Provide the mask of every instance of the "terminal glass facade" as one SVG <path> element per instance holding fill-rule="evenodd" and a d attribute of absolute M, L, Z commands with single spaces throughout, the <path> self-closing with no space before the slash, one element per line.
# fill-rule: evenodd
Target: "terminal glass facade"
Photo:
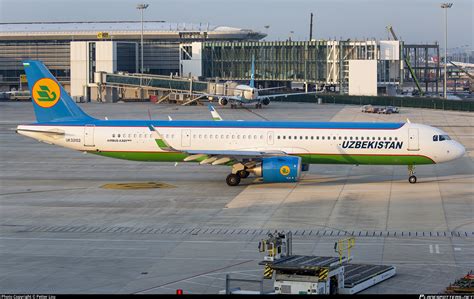
<path fill-rule="evenodd" d="M 237 80 L 249 80 L 251 73 L 252 56 L 255 58 L 255 79 L 260 80 L 281 80 L 286 81 L 291 80 L 326 81 L 327 71 L 327 59 L 328 49 L 326 43 L 317 41 L 307 41 L 303 42 L 207 42 L 203 44 L 203 76 L 209 78 L 218 77 L 222 79 Z"/>
<path fill-rule="evenodd" d="M 45 41 L 30 41 L 26 42 L 0 42 L 0 84 L 12 84 L 17 85 L 20 79 L 20 75 L 24 73 L 22 62 L 24 60 L 29 59 L 42 60 L 48 67 L 54 76 L 56 76 L 61 82 L 69 81 L 70 73 L 70 46 L 69 41 L 60 41 L 56 42 L 52 41 L 45 42 Z"/>

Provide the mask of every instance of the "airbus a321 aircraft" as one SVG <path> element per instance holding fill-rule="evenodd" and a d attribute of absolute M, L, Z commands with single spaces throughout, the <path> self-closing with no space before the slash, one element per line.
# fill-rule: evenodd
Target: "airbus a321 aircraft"
<path fill-rule="evenodd" d="M 41 62 L 30 60 L 23 63 L 25 68 L 37 122 L 27 125 L 20 125 L 16 128 L 18 133 L 47 143 L 108 157 L 139 161 L 170 162 L 197 162 L 201 164 L 224 165 L 230 166 L 231 171 L 226 180 L 228 185 L 235 186 L 250 174 L 263 178 L 263 182 L 295 182 L 299 180 L 302 172 L 308 169 L 310 164 L 345 164 L 408 165 L 409 183 L 415 183 L 414 169 L 416 165 L 441 163 L 456 159 L 464 155 L 465 151 L 464 147 L 439 129 L 425 125 L 411 123 L 289 122 L 259 121 L 224 121 L 136 120 L 99 120 L 88 115 L 80 109 L 53 76 Z"/>

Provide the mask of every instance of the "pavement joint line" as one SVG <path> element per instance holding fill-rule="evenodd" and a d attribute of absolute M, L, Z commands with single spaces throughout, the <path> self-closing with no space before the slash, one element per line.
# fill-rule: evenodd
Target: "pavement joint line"
<path fill-rule="evenodd" d="M 165 235 L 187 234 L 188 235 L 199 233 L 202 235 L 235 235 L 241 236 L 254 235 L 258 232 L 259 235 L 271 233 L 274 229 L 263 230 L 243 228 L 175 228 L 171 227 L 165 228 L 123 226 L 108 227 L 92 226 L 69 226 L 20 226 L 18 231 L 25 232 L 46 232 L 50 233 L 61 232 L 94 233 L 113 233 L 136 234 L 155 234 L 159 233 Z M 321 236 L 328 237 L 355 235 L 362 237 L 390 237 L 431 238 L 444 238 L 448 237 L 465 238 L 474 237 L 474 232 L 460 231 L 451 231 L 447 232 L 433 231 L 387 231 L 377 230 L 371 231 L 365 230 L 348 232 L 340 230 L 324 230 L 288 229 L 286 231 L 292 231 L 294 236 L 302 238 L 308 238 Z"/>

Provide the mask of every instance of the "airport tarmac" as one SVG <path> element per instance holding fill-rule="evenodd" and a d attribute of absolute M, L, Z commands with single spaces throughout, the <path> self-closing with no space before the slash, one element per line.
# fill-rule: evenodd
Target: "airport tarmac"
<path fill-rule="evenodd" d="M 176 289 L 183 289 L 184 293 L 217 293 L 225 288 L 225 274 L 230 273 L 233 277 L 260 279 L 264 269 L 257 264 L 263 257 L 257 250 L 258 241 L 274 230 L 292 230 L 294 234 L 293 250 L 295 254 L 334 256 L 333 242 L 349 235 L 356 236 L 353 262 L 393 265 L 397 267 L 397 275 L 387 281 L 368 289 L 362 293 L 437 293 L 474 268 L 474 120 L 473 113 L 409 108 L 401 108 L 401 114 L 384 115 L 361 113 L 359 106 L 278 103 L 256 110 L 217 108 L 223 119 L 249 119 L 335 121 L 404 121 L 419 122 L 441 128 L 466 147 L 467 153 L 463 158 L 446 164 L 420 166 L 416 169 L 418 183 L 409 185 L 406 166 L 311 165 L 310 170 L 299 183 L 275 184 L 252 183 L 255 179 L 249 178 L 238 187 L 228 187 L 225 182 L 229 168 L 182 163 L 143 163 L 111 159 L 82 153 L 46 144 L 15 134 L 16 125 L 35 121 L 31 103 L 0 102 L 0 254 L 0 293 L 174 293 Z M 212 119 L 206 106 L 185 107 L 144 103 L 124 103 L 120 104 L 81 104 L 82 109 L 96 117 L 146 119 L 149 114 L 156 119 Z M 117 190 L 102 188 L 106 183 L 159 182 L 167 184 L 166 188 L 135 190 Z M 257 285 L 234 284 L 249 289 L 258 289 Z M 265 281 L 265 290 L 271 290 L 270 281 Z"/>

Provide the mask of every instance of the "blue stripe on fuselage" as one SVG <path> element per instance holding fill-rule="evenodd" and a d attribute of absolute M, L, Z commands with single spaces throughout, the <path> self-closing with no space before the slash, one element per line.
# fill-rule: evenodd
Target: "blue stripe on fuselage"
<path fill-rule="evenodd" d="M 369 129 L 380 130 L 384 129 L 389 130 L 400 129 L 405 123 L 379 123 L 357 122 L 290 122 L 286 121 L 282 122 L 274 121 L 226 121 L 214 122 L 216 121 L 186 120 L 182 121 L 178 120 L 168 121 L 170 120 L 101 120 L 95 119 L 88 121 L 64 121 L 37 123 L 30 125 L 71 126 L 77 126 L 94 125 L 97 127 L 148 127 L 150 124 L 156 127 L 190 127 L 229 128 L 280 128 L 303 129 Z"/>

